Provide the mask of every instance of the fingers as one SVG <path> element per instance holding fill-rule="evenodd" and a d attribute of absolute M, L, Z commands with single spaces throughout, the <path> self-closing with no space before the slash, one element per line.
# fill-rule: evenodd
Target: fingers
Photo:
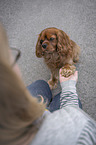
<path fill-rule="evenodd" d="M 78 75 L 78 71 L 75 71 L 74 75 Z"/>
<path fill-rule="evenodd" d="M 62 67 L 59 71 L 59 76 L 60 82 L 66 81 L 69 80 L 73 80 L 77 82 L 78 78 L 78 71 L 75 71 L 75 73 L 66 78 L 67 77 L 65 77 L 61 75 Z"/>
<path fill-rule="evenodd" d="M 78 77 L 78 71 L 75 71 L 75 73 L 73 75 L 77 83 Z"/>
<path fill-rule="evenodd" d="M 59 73 L 61 75 L 62 68 L 60 68 Z"/>
<path fill-rule="evenodd" d="M 75 71 L 75 72 L 76 73 L 72 74 L 78 78 L 78 71 Z"/>

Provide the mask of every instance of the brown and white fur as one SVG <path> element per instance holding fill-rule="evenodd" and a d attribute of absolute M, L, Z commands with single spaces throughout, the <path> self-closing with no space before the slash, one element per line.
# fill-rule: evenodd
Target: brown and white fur
<path fill-rule="evenodd" d="M 74 65 L 73 64 L 77 62 L 78 62 L 80 53 L 80 48 L 75 42 L 71 40 L 67 34 L 63 31 L 59 29 L 55 28 L 51 27 L 53 28 L 48 28 L 43 30 L 39 35 L 38 40 L 36 46 L 36 56 L 40 58 L 41 57 L 43 57 L 44 58 L 45 62 L 51 71 L 51 78 L 48 82 L 49 85 L 51 89 L 53 89 L 57 87 L 58 77 L 58 73 L 60 68 L 64 67 L 70 71 L 71 68 L 72 71 L 72 67 L 69 69 L 70 65 Z M 72 72 L 71 70 L 71 74 Z"/>

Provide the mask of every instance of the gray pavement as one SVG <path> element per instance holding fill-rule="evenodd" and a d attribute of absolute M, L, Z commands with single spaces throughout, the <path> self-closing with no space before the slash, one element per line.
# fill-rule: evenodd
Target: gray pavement
<path fill-rule="evenodd" d="M 40 59 L 35 56 L 35 48 L 38 35 L 42 30 L 48 27 L 56 27 L 66 32 L 70 37 L 73 40 L 81 47 L 81 54 L 80 61 L 77 65 L 77 69 L 79 72 L 79 80 L 77 84 L 77 91 L 83 105 L 83 110 L 84 110 L 91 116 L 96 120 L 96 0 L 0 0 L 0 20 L 4 25 L 7 31 L 9 39 L 10 46 L 16 47 L 20 49 L 22 51 L 22 55 L 20 61 L 19 59 L 19 63 L 21 70 L 24 82 L 25 82 L 26 86 L 32 82 L 39 79 L 43 79 L 47 81 L 50 77 L 50 72 L 44 63 L 42 58 Z M 61 90 L 59 84 L 57 89 L 53 91 L 53 95 L 57 93 Z"/>

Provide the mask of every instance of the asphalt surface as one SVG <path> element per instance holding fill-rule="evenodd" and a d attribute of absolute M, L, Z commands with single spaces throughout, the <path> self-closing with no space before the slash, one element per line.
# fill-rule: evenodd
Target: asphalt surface
<path fill-rule="evenodd" d="M 7 31 L 7 32 L 9 39 L 10 46 L 12 46 L 20 49 L 22 53 L 22 55 L 18 63 L 19 63 L 21 70 L 23 79 L 26 85 L 26 86 L 34 81 L 40 79 L 44 79 L 46 82 L 50 77 L 50 72 L 44 63 L 42 58 L 40 59 L 35 56 L 35 48 L 38 36 L 39 33 L 44 29 L 48 27 L 55 27 L 60 29 L 66 32 L 70 37 L 73 40 L 81 47 L 81 54 L 80 61 L 77 65 L 77 69 L 79 72 L 79 79 L 77 85 L 77 90 L 79 97 L 81 100 L 83 106 L 83 110 L 85 111 L 92 117 L 96 120 L 96 0 L 0 0 L 0 20 L 4 25 Z M 59 84 L 57 89 L 53 91 L 53 95 L 57 93 L 61 90 Z"/>

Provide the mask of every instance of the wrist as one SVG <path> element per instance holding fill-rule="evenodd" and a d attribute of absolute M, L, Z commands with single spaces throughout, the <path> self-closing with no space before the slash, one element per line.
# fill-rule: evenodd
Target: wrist
<path fill-rule="evenodd" d="M 68 80 L 61 83 L 62 92 L 63 91 L 76 91 L 76 81 L 74 80 Z"/>

